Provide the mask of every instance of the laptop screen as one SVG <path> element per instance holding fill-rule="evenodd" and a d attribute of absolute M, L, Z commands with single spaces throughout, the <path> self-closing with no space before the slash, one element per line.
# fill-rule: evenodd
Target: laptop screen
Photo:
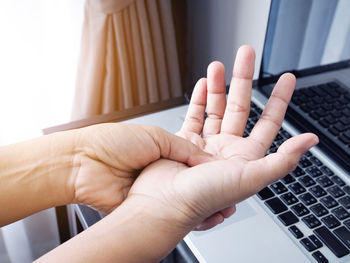
<path fill-rule="evenodd" d="M 350 59 L 350 1 L 346 0 L 323 1 L 307 0 L 272 0 L 265 42 L 262 62 L 260 74 L 260 78 L 267 78 L 276 76 L 287 71 L 297 72 L 306 69 L 339 62 Z"/>

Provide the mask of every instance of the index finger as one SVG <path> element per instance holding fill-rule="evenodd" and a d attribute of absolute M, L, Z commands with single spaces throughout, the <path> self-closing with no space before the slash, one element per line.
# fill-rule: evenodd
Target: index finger
<path fill-rule="evenodd" d="M 258 142 L 267 150 L 270 146 L 274 140 L 277 134 L 281 127 L 288 105 L 293 93 L 296 80 L 295 79 L 294 75 L 290 73 L 287 73 L 282 75 L 278 81 L 260 118 L 251 132 L 249 138 L 250 138 Z"/>

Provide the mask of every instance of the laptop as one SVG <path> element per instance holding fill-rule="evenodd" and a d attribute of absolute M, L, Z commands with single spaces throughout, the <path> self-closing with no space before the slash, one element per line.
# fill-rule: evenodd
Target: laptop
<path fill-rule="evenodd" d="M 296 88 L 283 125 L 268 153 L 275 152 L 280 144 L 291 136 L 308 131 L 316 133 L 320 139 L 320 144 L 304 155 L 295 170 L 284 178 L 270 185 L 251 198 L 238 204 L 236 213 L 220 225 L 208 231 L 188 233 L 185 242 L 199 262 L 334 262 L 350 262 L 350 81 L 350 1 L 344 0 L 334 1 L 272 0 L 271 4 L 259 77 L 254 83 L 250 116 L 245 133 L 246 137 L 259 117 L 270 93 L 279 76 L 285 72 L 293 72 L 297 78 Z"/>

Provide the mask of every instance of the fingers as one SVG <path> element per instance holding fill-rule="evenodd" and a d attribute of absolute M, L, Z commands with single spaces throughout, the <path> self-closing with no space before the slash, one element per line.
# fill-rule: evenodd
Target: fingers
<path fill-rule="evenodd" d="M 210 229 L 223 222 L 225 218 L 227 218 L 231 216 L 235 213 L 236 209 L 236 208 L 235 204 L 224 209 L 219 212 L 215 213 L 206 219 L 200 224 L 196 226 L 194 230 L 198 231 L 202 231 Z"/>
<path fill-rule="evenodd" d="M 240 191 L 241 193 L 240 198 L 237 202 L 246 198 L 256 193 L 269 184 L 283 177 L 294 170 L 299 160 L 305 152 L 318 143 L 318 138 L 315 134 L 307 133 L 306 134 L 302 134 L 285 141 L 279 148 L 277 152 L 257 160 L 248 162 L 241 177 L 240 186 Z"/>
<path fill-rule="evenodd" d="M 221 224 L 224 220 L 224 219 L 223 215 L 219 212 L 218 212 L 214 214 L 205 219 L 203 222 L 196 226 L 194 230 L 199 231 L 204 231 L 212 228 L 219 224 Z"/>
<path fill-rule="evenodd" d="M 293 93 L 295 85 L 295 76 L 289 73 L 286 73 L 281 76 L 276 85 L 264 110 L 259 120 L 251 132 L 249 137 L 260 143 L 267 150 L 270 146 L 279 131 L 283 121 L 288 105 Z"/>
<path fill-rule="evenodd" d="M 185 120 L 181 129 L 181 132 L 193 132 L 199 135 L 202 131 L 204 122 L 204 117 L 207 100 L 207 81 L 204 77 L 197 82 L 193 91 L 191 99 L 186 116 Z"/>
<path fill-rule="evenodd" d="M 252 47 L 247 46 L 243 46 L 238 50 L 234 66 L 233 76 L 230 87 L 226 108 L 223 119 L 221 128 L 221 132 L 224 133 L 233 134 L 238 136 L 242 136 L 245 128 L 250 109 L 250 104 L 252 85 L 252 80 L 254 72 L 255 53 Z"/>
<path fill-rule="evenodd" d="M 206 136 L 220 133 L 222 120 L 224 114 L 226 102 L 226 93 L 225 74 L 225 70 L 223 64 L 219 62 L 214 62 L 209 65 L 207 75 L 207 118 L 204 125 L 203 131 L 203 135 Z"/>
<path fill-rule="evenodd" d="M 150 157 L 150 162 L 157 160 L 161 157 L 167 159 L 179 162 L 181 162 L 190 166 L 194 166 L 198 164 L 215 160 L 210 154 L 205 152 L 197 146 L 187 140 L 175 135 L 168 132 L 158 127 L 152 126 L 140 126 L 147 132 L 153 141 L 156 148 L 158 152 L 151 159 Z"/>

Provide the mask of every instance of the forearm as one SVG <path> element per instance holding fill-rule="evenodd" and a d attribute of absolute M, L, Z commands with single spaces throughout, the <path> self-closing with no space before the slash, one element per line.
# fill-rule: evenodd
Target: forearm
<path fill-rule="evenodd" d="M 69 187 L 69 179 L 73 170 L 74 162 L 73 158 L 74 144 L 74 137 L 67 133 L 60 133 L 42 137 L 18 144 L 6 146 L 0 148 L 0 209 L 7 212 L 1 214 L 0 221 L 0 226 L 2 226 L 47 208 L 68 203 L 73 198 L 72 191 Z M 71 134 L 76 131 L 70 131 Z"/>
<path fill-rule="evenodd" d="M 37 262 L 129 262 L 156 262 L 165 257 L 176 245 L 194 226 L 178 224 L 181 219 L 168 216 L 175 211 L 168 211 L 169 208 L 156 205 L 152 208 L 149 203 L 138 200 L 137 202 L 127 200 L 113 212 L 91 227 L 52 251 L 40 258 Z"/>

